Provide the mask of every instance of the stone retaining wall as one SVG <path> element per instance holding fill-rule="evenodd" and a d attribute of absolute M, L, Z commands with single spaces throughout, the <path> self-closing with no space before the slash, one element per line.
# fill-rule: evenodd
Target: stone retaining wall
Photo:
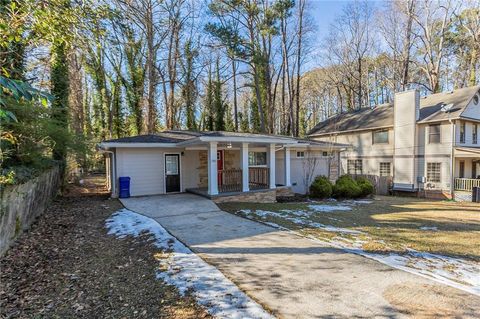
<path fill-rule="evenodd" d="M 221 195 L 212 197 L 212 199 L 215 203 L 232 202 L 243 202 L 266 203 L 272 203 L 276 202 L 277 197 L 283 197 L 294 196 L 293 190 L 289 187 L 282 186 L 275 189 L 266 189 L 250 191 L 246 193 L 238 193 L 230 195 Z"/>
<path fill-rule="evenodd" d="M 1 190 L 0 213 L 0 256 L 4 255 L 8 248 L 23 231 L 28 229 L 34 220 L 45 211 L 47 205 L 50 199 L 56 195 L 61 183 L 60 167 L 55 167 L 45 172 L 41 175 L 24 184 L 8 186 Z"/>
<path fill-rule="evenodd" d="M 288 197 L 293 196 L 295 195 L 291 187 L 281 186 L 276 188 L 276 196 L 279 197 Z"/>
<path fill-rule="evenodd" d="M 232 202 L 245 202 L 268 203 L 272 203 L 276 202 L 276 189 L 270 189 L 266 190 L 251 191 L 246 193 L 242 193 L 234 194 L 227 196 L 223 196 L 213 197 L 212 199 L 215 203 Z"/>

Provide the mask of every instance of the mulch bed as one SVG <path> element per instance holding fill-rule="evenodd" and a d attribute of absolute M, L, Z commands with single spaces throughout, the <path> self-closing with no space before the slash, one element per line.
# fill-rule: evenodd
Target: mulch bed
<path fill-rule="evenodd" d="M 0 260 L 0 318 L 154 318 L 205 318 L 210 316 L 205 310 L 196 304 L 191 296 L 181 297 L 175 288 L 155 278 L 155 272 L 158 266 L 158 249 L 151 245 L 148 236 L 120 240 L 107 234 L 104 225 L 105 219 L 123 206 L 116 200 L 112 200 L 98 187 L 98 179 L 88 181 L 81 187 L 72 187 L 65 193 L 69 196 L 60 197 L 53 201 L 48 209 Z"/>

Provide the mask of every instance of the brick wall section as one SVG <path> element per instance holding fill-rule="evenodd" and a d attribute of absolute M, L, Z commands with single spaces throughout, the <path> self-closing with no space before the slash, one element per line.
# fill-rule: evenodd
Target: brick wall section
<path fill-rule="evenodd" d="M 330 181 L 334 183 L 338 178 L 339 176 L 339 169 L 338 152 L 335 152 L 333 158 L 330 159 L 329 173 L 329 177 Z"/>
<path fill-rule="evenodd" d="M 48 203 L 56 194 L 61 184 L 60 168 L 56 167 L 46 172 L 24 184 L 8 186 L 1 190 L 0 215 L 0 256 L 4 255 L 8 248 L 23 231 L 28 229 L 35 219 L 44 212 Z"/>
<path fill-rule="evenodd" d="M 224 153 L 224 168 L 227 169 L 233 169 L 240 168 L 239 158 L 239 154 L 235 154 L 238 153 L 239 153 L 239 151 L 225 150 Z"/>
<path fill-rule="evenodd" d="M 198 187 L 208 187 L 208 166 L 207 168 L 208 160 L 208 152 L 203 150 L 199 151 L 199 165 L 198 169 L 199 177 L 199 182 Z M 224 153 L 224 168 L 227 169 L 240 168 L 239 157 L 239 151 L 225 150 Z"/>
<path fill-rule="evenodd" d="M 199 175 L 199 183 L 198 187 L 208 187 L 208 170 L 207 166 L 208 158 L 208 152 L 203 150 L 199 152 L 199 165 L 198 169 Z"/>

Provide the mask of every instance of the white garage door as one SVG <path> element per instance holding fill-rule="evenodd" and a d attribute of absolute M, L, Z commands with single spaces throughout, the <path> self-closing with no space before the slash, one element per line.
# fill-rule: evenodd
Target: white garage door
<path fill-rule="evenodd" d="M 163 153 L 159 150 L 144 148 L 146 149 L 141 148 L 137 149 L 117 149 L 117 177 L 126 176 L 131 177 L 130 188 L 131 196 L 137 196 L 159 194 L 164 193 L 164 164 Z"/>

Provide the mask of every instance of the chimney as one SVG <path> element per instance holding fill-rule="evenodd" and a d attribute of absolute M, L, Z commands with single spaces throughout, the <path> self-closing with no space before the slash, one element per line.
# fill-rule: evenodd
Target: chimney
<path fill-rule="evenodd" d="M 419 119 L 420 103 L 419 91 L 415 90 L 410 90 L 394 94 L 394 101 L 394 182 L 394 190 L 409 191 L 413 192 L 418 190 L 416 161 L 417 137 L 417 127 L 416 123 Z"/>

